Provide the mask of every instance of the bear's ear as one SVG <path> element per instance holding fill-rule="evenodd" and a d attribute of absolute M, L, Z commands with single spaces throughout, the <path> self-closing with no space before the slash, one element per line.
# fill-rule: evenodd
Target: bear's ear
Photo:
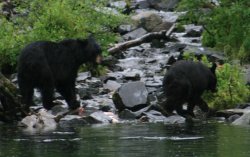
<path fill-rule="evenodd" d="M 217 64 L 213 62 L 212 65 L 212 67 L 210 69 L 213 74 L 215 74 L 215 69 L 216 71 Z"/>

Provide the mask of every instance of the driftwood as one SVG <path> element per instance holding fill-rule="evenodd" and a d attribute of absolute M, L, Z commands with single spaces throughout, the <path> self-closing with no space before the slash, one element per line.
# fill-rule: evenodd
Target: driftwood
<path fill-rule="evenodd" d="M 168 31 L 164 30 L 159 32 L 152 32 L 145 35 L 139 38 L 132 40 L 117 44 L 113 47 L 109 49 L 108 50 L 109 53 L 112 54 L 119 52 L 120 52 L 131 47 L 139 45 L 143 43 L 152 41 L 154 39 L 169 39 L 175 27 L 175 25 L 172 25 L 170 29 Z"/>

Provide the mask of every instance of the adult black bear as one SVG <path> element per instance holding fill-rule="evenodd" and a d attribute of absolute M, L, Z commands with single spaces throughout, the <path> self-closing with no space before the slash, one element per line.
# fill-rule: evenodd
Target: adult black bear
<path fill-rule="evenodd" d="M 201 97 L 205 90 L 209 90 L 215 93 L 216 89 L 217 81 L 215 72 L 216 64 L 214 64 L 210 69 L 206 66 L 199 62 L 187 61 L 182 60 L 178 61 L 172 65 L 166 74 L 163 81 L 163 89 L 167 98 L 166 102 L 163 107 L 167 112 L 172 113 L 175 109 L 178 114 L 185 117 L 188 116 L 194 116 L 193 110 L 196 104 L 200 107 L 202 111 L 207 112 L 209 111 L 208 105 L 206 103 Z M 187 110 L 184 110 L 182 105 L 187 102 Z"/>
<path fill-rule="evenodd" d="M 29 107 L 34 104 L 32 100 L 34 87 L 40 89 L 42 96 L 43 107 L 49 110 L 54 106 L 53 101 L 53 96 L 55 87 L 59 93 L 64 97 L 70 109 L 76 109 L 81 105 L 77 102 L 75 92 L 75 80 L 77 76 L 77 72 L 81 64 L 89 62 L 94 63 L 99 63 L 101 60 L 101 50 L 99 46 L 93 38 L 89 37 L 89 38 L 84 40 L 78 39 L 66 39 L 60 42 L 42 41 L 33 42 L 25 47 L 21 52 L 18 64 L 18 83 L 22 97 L 22 101 L 26 106 L 26 110 L 29 110 Z"/>

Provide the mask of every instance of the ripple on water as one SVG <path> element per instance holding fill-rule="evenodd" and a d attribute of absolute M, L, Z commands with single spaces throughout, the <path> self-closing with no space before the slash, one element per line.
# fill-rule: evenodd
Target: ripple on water
<path fill-rule="evenodd" d="M 205 138 L 200 136 L 194 137 L 179 137 L 175 136 L 167 137 L 154 137 L 156 136 L 152 137 L 147 137 L 139 136 L 135 136 L 133 137 L 122 137 L 119 139 L 126 140 L 135 140 L 133 139 L 142 140 L 140 139 L 145 140 L 170 140 L 174 141 L 189 140 L 195 140 L 201 139 Z"/>

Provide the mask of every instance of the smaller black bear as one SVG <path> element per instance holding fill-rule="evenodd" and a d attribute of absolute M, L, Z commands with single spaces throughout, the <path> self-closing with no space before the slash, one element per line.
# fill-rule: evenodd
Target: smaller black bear
<path fill-rule="evenodd" d="M 25 105 L 27 111 L 29 111 L 29 107 L 34 104 L 32 100 L 34 87 L 40 89 L 42 96 L 42 101 L 44 108 L 49 110 L 54 106 L 53 101 L 53 96 L 55 87 L 59 93 L 64 97 L 70 109 L 76 109 L 81 105 L 77 102 L 75 92 L 75 79 L 76 79 L 78 70 L 81 64 L 89 62 L 92 63 L 99 63 L 101 60 L 101 50 L 99 46 L 93 38 L 89 37 L 88 39 L 66 39 L 60 42 L 40 41 L 34 42 L 28 45 L 22 50 L 19 58 L 18 67 L 18 83 L 20 91 L 22 96 L 22 100 Z"/>
<path fill-rule="evenodd" d="M 163 81 L 163 89 L 167 98 L 166 103 L 164 103 L 163 107 L 168 113 L 172 113 L 174 109 L 180 115 L 185 117 L 190 116 L 194 117 L 193 109 L 197 104 L 201 109 L 202 111 L 207 112 L 209 111 L 209 107 L 206 103 L 201 97 L 204 91 L 207 90 L 214 92 L 216 91 L 217 80 L 215 72 L 216 66 L 215 62 L 210 69 L 206 66 L 201 63 L 202 62 L 197 62 L 181 60 L 182 61 L 178 61 L 172 65 L 166 74 Z M 183 103 L 187 103 L 187 110 L 183 109 Z"/>

